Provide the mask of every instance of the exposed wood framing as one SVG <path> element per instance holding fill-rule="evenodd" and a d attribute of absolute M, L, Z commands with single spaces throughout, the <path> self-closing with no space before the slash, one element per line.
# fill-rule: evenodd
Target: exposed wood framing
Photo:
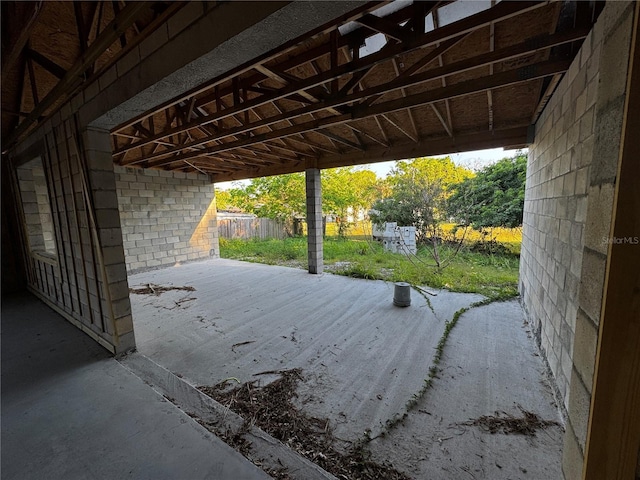
<path fill-rule="evenodd" d="M 19 58 L 25 46 L 28 42 L 33 28 L 39 15 L 42 11 L 43 1 L 33 2 L 33 13 L 21 28 L 21 33 L 13 45 L 8 53 L 3 55 L 2 64 L 1 82 L 4 83 L 7 75 L 15 65 Z"/>
<path fill-rule="evenodd" d="M 338 33 L 337 25 L 330 26 L 299 50 L 290 44 L 280 52 L 257 60 L 195 89 L 180 97 L 115 128 L 112 134 L 123 139 L 115 142 L 114 159 L 120 165 L 213 173 L 214 180 L 288 170 L 293 166 L 333 156 L 364 155 L 382 148 L 399 154 L 408 139 L 417 146 L 450 140 L 448 145 L 457 147 L 460 136 L 474 135 L 484 129 L 488 138 L 475 144 L 496 144 L 495 128 L 493 91 L 547 78 L 561 77 L 571 61 L 548 55 L 554 47 L 582 40 L 591 28 L 587 26 L 533 38 L 521 37 L 517 28 L 512 28 L 510 42 L 497 43 L 495 36 L 496 25 L 514 18 L 543 8 L 547 12 L 557 9 L 544 2 L 500 2 L 485 10 L 446 25 L 439 25 L 438 8 L 447 2 L 416 2 L 385 17 L 378 17 L 365 8 L 349 19 L 362 26 L 344 35 Z M 450 101 L 479 94 L 485 97 L 484 118 L 478 121 L 478 128 L 457 131 L 453 123 Z M 489 32 L 489 49 L 478 50 L 472 56 L 447 53 L 469 48 L 468 37 L 482 30 L 482 36 Z M 382 33 L 387 41 L 379 50 L 362 57 L 359 49 L 367 37 Z M 501 120 L 500 125 L 527 126 L 533 113 L 533 105 L 522 116 Z M 425 33 L 425 17 L 432 14 L 435 28 Z M 526 145 L 526 138 L 510 138 L 510 145 Z M 545 23 L 539 32 L 544 33 L 551 27 Z"/>
<path fill-rule="evenodd" d="M 512 145 L 526 143 L 527 127 L 519 127 L 506 130 L 496 130 L 492 136 L 488 136 L 484 133 L 457 135 L 455 139 L 444 137 L 436 139 L 422 140 L 417 144 L 411 141 L 396 145 L 392 148 L 382 147 L 371 148 L 365 152 L 357 152 L 346 154 L 322 156 L 314 162 L 319 169 L 330 168 L 348 165 L 359 165 L 390 160 L 416 157 L 426 155 L 435 155 L 461 151 L 475 150 L 501 147 L 505 145 Z M 278 168 L 258 168 L 235 173 L 218 174 L 214 176 L 215 181 L 226 181 L 289 173 L 300 171 L 299 166 L 286 164 Z"/>
<path fill-rule="evenodd" d="M 15 47 L 11 51 L 11 58 L 4 60 L 2 72 L 3 80 L 3 97 L 17 94 L 4 85 L 5 76 L 10 69 L 3 67 L 19 60 L 27 63 L 27 68 L 35 62 L 43 69 L 28 75 L 41 97 L 31 108 L 27 105 L 27 115 L 13 128 L 3 127 L 3 151 L 5 151 L 28 131 L 38 121 L 51 114 L 62 105 L 62 101 L 72 95 L 82 86 L 95 81 L 102 72 L 183 6 L 184 2 L 174 2 L 167 6 L 155 20 L 146 23 L 141 30 L 136 23 L 144 12 L 157 6 L 154 2 L 112 2 L 112 7 L 115 16 L 106 27 L 102 27 L 105 1 L 98 2 L 73 2 L 71 23 L 75 27 L 73 32 L 64 32 L 76 38 L 76 45 L 70 47 L 77 50 L 78 59 L 68 71 L 60 65 L 67 65 L 68 56 L 61 62 L 47 54 L 28 48 L 28 42 L 33 24 L 29 22 Z M 32 19 L 35 24 L 41 16 L 45 22 L 48 14 L 40 14 L 41 10 L 51 11 L 47 4 L 40 6 L 42 2 L 38 2 L 36 14 Z M 120 38 L 134 39 L 118 49 L 114 55 L 112 45 Z M 58 83 L 53 83 L 45 71 L 56 77 Z M 97 65 L 101 65 L 101 72 L 94 73 Z M 19 78 L 26 80 L 24 73 Z"/>

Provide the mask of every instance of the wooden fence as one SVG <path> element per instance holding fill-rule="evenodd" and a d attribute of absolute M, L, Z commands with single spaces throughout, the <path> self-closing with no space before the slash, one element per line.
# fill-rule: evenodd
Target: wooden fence
<path fill-rule="evenodd" d="M 275 220 L 263 218 L 218 218 L 218 228 L 220 237 L 230 239 L 253 239 L 251 238 L 264 239 L 272 238 L 279 239 L 283 239 L 290 235 L 290 231 L 284 223 Z"/>

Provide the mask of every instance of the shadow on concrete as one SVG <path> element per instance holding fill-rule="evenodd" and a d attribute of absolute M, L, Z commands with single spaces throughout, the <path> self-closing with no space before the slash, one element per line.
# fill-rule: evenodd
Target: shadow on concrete
<path fill-rule="evenodd" d="M 2 300 L 2 456 L 1 463 L 3 479 L 192 479 L 260 479 L 268 476 L 198 424 L 124 367 L 92 340 L 32 296 L 22 295 Z"/>

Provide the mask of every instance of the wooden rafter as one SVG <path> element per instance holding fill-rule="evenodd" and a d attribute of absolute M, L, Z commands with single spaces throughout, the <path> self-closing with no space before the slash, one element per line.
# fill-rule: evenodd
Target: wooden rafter
<path fill-rule="evenodd" d="M 313 120 L 246 139 L 228 142 L 223 144 L 205 148 L 202 152 L 211 153 L 231 150 L 235 148 L 278 138 L 283 138 L 299 133 L 313 131 L 326 127 L 343 124 L 354 119 L 365 118 L 375 115 L 380 115 L 406 109 L 408 105 L 425 105 L 443 100 L 486 91 L 487 89 L 511 85 L 556 74 L 567 70 L 570 62 L 565 60 L 542 62 L 522 68 L 501 72 L 492 76 L 481 77 L 445 87 L 420 93 L 374 105 L 365 108 L 356 106 L 350 114 L 322 118 Z M 178 154 L 170 159 L 156 159 L 166 155 L 162 153 L 155 156 L 153 162 L 148 158 L 142 158 L 129 162 L 134 163 L 144 162 L 151 166 L 164 166 L 183 158 L 192 158 L 199 155 L 195 153 Z"/>
<path fill-rule="evenodd" d="M 442 115 L 440 115 L 435 104 L 432 104 L 432 108 L 440 120 L 443 126 L 450 136 L 453 136 L 453 123 L 449 101 L 448 99 L 444 99 L 444 106 L 446 115 L 446 119 L 442 118 Z M 438 11 L 434 11 L 432 14 L 434 28 L 438 29 L 439 22 Z M 439 66 L 442 68 L 444 64 L 443 59 L 443 52 L 438 54 L 437 58 Z M 441 80 L 442 87 L 446 87 L 447 85 L 446 77 L 442 77 Z M 493 26 L 493 23 L 489 24 Z"/>
<path fill-rule="evenodd" d="M 126 30 L 139 15 L 150 6 L 143 2 L 131 2 L 125 6 L 117 17 L 113 19 L 110 25 L 90 46 L 86 53 L 76 62 L 66 74 L 47 95 L 16 128 L 5 142 L 7 146 L 11 144 L 31 127 L 38 118 L 63 95 L 78 85 L 82 81 L 83 72 L 97 60 L 119 35 Z"/>
<path fill-rule="evenodd" d="M 203 145 L 212 141 L 249 132 L 258 128 L 284 121 L 288 121 L 306 115 L 322 111 L 330 107 L 351 104 L 355 110 L 370 107 L 365 103 L 359 106 L 355 103 L 359 100 L 378 95 L 382 92 L 386 92 L 444 77 L 453 74 L 469 70 L 495 62 L 524 55 L 550 47 L 557 44 L 569 42 L 586 36 L 586 30 L 577 30 L 551 36 L 547 39 L 536 44 L 525 42 L 457 62 L 404 78 L 397 78 L 385 84 L 379 85 L 341 97 L 331 99 L 272 116 L 250 124 L 222 130 L 215 136 L 197 140 L 185 146 L 192 146 Z M 185 126 L 177 126 L 120 149 L 116 154 L 143 146 L 158 140 L 184 131 Z M 213 122 L 221 117 L 234 116 L 222 114 L 202 118 L 197 121 L 198 126 Z M 172 154 L 180 148 L 158 152 L 155 157 Z M 345 113 L 334 118 L 347 118 L 350 113 Z M 222 109 L 222 113 L 229 110 L 235 111 L 235 108 Z M 523 70 L 528 72 L 531 68 Z M 407 107 L 411 106 L 410 102 Z"/>
<path fill-rule="evenodd" d="M 59 79 L 61 79 L 66 75 L 67 71 L 59 65 L 45 56 L 38 52 L 30 48 L 26 48 L 25 51 L 27 57 L 31 60 L 35 61 L 39 65 L 55 76 Z"/>
<path fill-rule="evenodd" d="M 461 151 L 501 147 L 506 144 L 517 144 L 526 143 L 527 127 L 518 127 L 505 130 L 496 130 L 492 136 L 488 136 L 484 133 L 457 135 L 455 139 L 448 137 L 422 140 L 417 144 L 413 141 L 403 144 L 396 145 L 393 150 L 383 146 L 372 148 L 364 152 L 358 151 L 350 154 L 330 155 L 321 157 L 315 161 L 318 168 L 332 168 L 347 165 L 358 165 L 401 158 L 410 158 L 425 155 L 435 155 Z M 293 165 L 283 165 L 278 168 L 269 168 L 259 167 L 234 173 L 214 175 L 214 181 L 218 182 L 290 173 L 300 171 L 300 167 Z"/>
<path fill-rule="evenodd" d="M 19 58 L 24 48 L 28 42 L 33 28 L 43 8 L 43 1 L 33 2 L 33 12 L 21 28 L 20 35 L 12 46 L 10 51 L 2 56 L 2 64 L 1 83 L 4 83 L 6 79 L 6 75 L 12 70 Z"/>
<path fill-rule="evenodd" d="M 401 42 L 394 45 L 389 45 L 381 51 L 368 56 L 334 68 L 320 74 L 288 85 L 271 94 L 263 95 L 249 101 L 245 104 L 235 105 L 231 108 L 222 110 L 218 109 L 215 114 L 205 121 L 200 119 L 199 123 L 192 122 L 182 127 L 183 129 L 194 128 L 199 124 L 223 119 L 247 109 L 256 107 L 297 94 L 347 75 L 351 75 L 402 54 L 413 51 L 457 37 L 496 21 L 510 17 L 543 6 L 538 2 L 501 2 L 495 8 L 481 12 L 433 31 L 419 35 L 407 43 Z M 197 105 L 205 105 L 216 101 L 227 92 L 221 89 L 210 94 L 204 95 L 197 101 Z M 308 51 L 297 61 L 304 63 L 314 58 Z M 278 72 L 286 70 L 280 63 Z M 331 45 L 328 45 L 326 53 L 331 53 Z M 285 66 L 291 68 L 290 61 Z M 117 127 L 115 131 L 125 127 Z M 273 67 L 268 70 L 273 71 Z"/>

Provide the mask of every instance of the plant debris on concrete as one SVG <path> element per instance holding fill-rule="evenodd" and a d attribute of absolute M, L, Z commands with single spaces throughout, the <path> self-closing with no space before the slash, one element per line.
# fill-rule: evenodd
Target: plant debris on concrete
<path fill-rule="evenodd" d="M 398 480 L 409 480 L 408 476 L 396 470 L 389 463 L 376 463 L 370 459 L 370 453 L 362 443 L 354 444 L 343 452 L 338 449 L 336 445 L 338 439 L 334 437 L 332 428 L 328 419 L 309 416 L 293 405 L 293 399 L 297 397 L 297 387 L 303 377 L 300 369 L 291 369 L 276 372 L 281 376 L 265 386 L 260 386 L 258 380 L 247 382 L 229 389 L 230 378 L 215 385 L 197 387 L 203 392 L 243 417 L 246 425 L 256 425 L 277 439 L 340 479 L 349 480 L 375 480 L 379 479 Z M 222 438 L 233 446 L 245 452 L 247 447 L 241 431 Z M 286 471 L 279 471 L 277 478 L 288 478 Z"/>
<path fill-rule="evenodd" d="M 477 426 L 486 431 L 492 433 L 517 434 L 529 436 L 535 436 L 537 430 L 547 428 L 551 426 L 560 426 L 559 422 L 541 419 L 537 414 L 526 410 L 518 405 L 518 409 L 523 413 L 520 418 L 506 412 L 500 412 L 496 411 L 494 415 L 485 415 L 459 424 L 467 426 Z"/>
<path fill-rule="evenodd" d="M 170 291 L 195 291 L 196 289 L 191 286 L 167 286 L 157 285 L 152 283 L 148 283 L 145 287 L 131 288 L 129 289 L 130 293 L 142 295 L 154 295 L 159 296 L 163 293 Z"/>

